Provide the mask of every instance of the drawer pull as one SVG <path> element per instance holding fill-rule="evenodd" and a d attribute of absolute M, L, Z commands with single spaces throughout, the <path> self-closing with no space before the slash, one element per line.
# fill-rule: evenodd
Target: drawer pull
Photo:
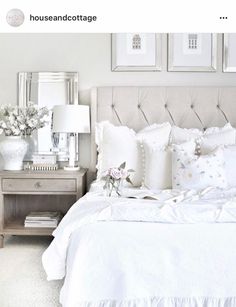
<path fill-rule="evenodd" d="M 36 182 L 35 184 L 35 188 L 41 188 L 42 186 L 42 184 L 40 182 Z"/>

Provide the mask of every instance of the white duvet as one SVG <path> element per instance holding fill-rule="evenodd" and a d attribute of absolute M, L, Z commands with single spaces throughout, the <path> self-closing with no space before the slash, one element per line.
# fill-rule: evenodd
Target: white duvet
<path fill-rule="evenodd" d="M 89 192 L 72 207 L 54 232 L 55 238 L 43 256 L 43 264 L 49 280 L 65 278 L 64 286 L 61 291 L 60 300 L 64 307 L 181 307 L 236 307 L 236 189 L 226 190 L 208 189 L 198 193 L 191 191 L 180 192 L 171 190 L 157 193 L 140 190 L 127 190 L 126 195 L 130 197 L 143 197 L 143 193 L 158 200 L 108 197 L 103 197 L 99 191 Z"/>

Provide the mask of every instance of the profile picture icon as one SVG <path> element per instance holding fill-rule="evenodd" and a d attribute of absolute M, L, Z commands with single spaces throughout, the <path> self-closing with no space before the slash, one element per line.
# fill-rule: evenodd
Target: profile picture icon
<path fill-rule="evenodd" d="M 18 27 L 23 24 L 25 17 L 23 12 L 19 9 L 15 9 L 17 8 L 13 9 L 12 9 L 8 11 L 6 18 L 7 22 L 9 25 L 14 27 Z"/>

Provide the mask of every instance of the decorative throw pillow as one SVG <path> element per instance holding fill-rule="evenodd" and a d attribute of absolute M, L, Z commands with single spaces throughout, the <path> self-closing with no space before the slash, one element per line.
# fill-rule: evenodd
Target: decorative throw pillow
<path fill-rule="evenodd" d="M 126 126 L 115 126 L 106 121 L 102 122 L 96 124 L 96 143 L 98 147 L 97 179 L 100 180 L 104 172 L 111 167 L 119 166 L 121 163 L 126 162 L 126 167 L 135 171 L 131 176 L 131 180 L 135 186 L 141 186 L 143 174 L 142 155 L 142 151 L 140 146 L 140 142 L 146 139 L 159 145 L 164 146 L 168 144 L 171 129 L 171 125 L 168 123 L 164 123 L 160 125 L 155 124 L 145 128 L 138 133 Z"/>
<path fill-rule="evenodd" d="M 142 185 L 150 189 L 158 190 L 163 189 L 168 189 L 172 188 L 172 150 L 177 150 L 187 152 L 190 154 L 194 154 L 195 150 L 195 143 L 192 139 L 192 141 L 184 143 L 180 145 L 169 146 L 161 147 L 147 141 L 143 141 L 142 145 L 144 153 L 144 176 Z"/>
<path fill-rule="evenodd" d="M 216 187 L 223 188 L 227 187 L 227 181 L 225 167 L 225 163 L 223 151 L 221 148 L 219 148 L 207 155 L 195 156 L 197 155 L 191 155 L 185 152 L 181 151 L 177 151 L 173 152 L 172 159 L 172 182 L 173 188 L 180 189 L 203 189 L 209 187 Z"/>

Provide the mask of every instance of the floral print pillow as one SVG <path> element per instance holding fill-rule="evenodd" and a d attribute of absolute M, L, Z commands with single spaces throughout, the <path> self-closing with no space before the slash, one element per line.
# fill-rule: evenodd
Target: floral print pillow
<path fill-rule="evenodd" d="M 188 153 L 184 151 L 173 151 L 172 156 L 172 184 L 173 188 L 178 189 L 203 189 L 209 187 L 213 187 L 226 188 L 227 184 L 224 155 L 222 148 L 219 148 L 209 154 L 199 156 Z"/>

